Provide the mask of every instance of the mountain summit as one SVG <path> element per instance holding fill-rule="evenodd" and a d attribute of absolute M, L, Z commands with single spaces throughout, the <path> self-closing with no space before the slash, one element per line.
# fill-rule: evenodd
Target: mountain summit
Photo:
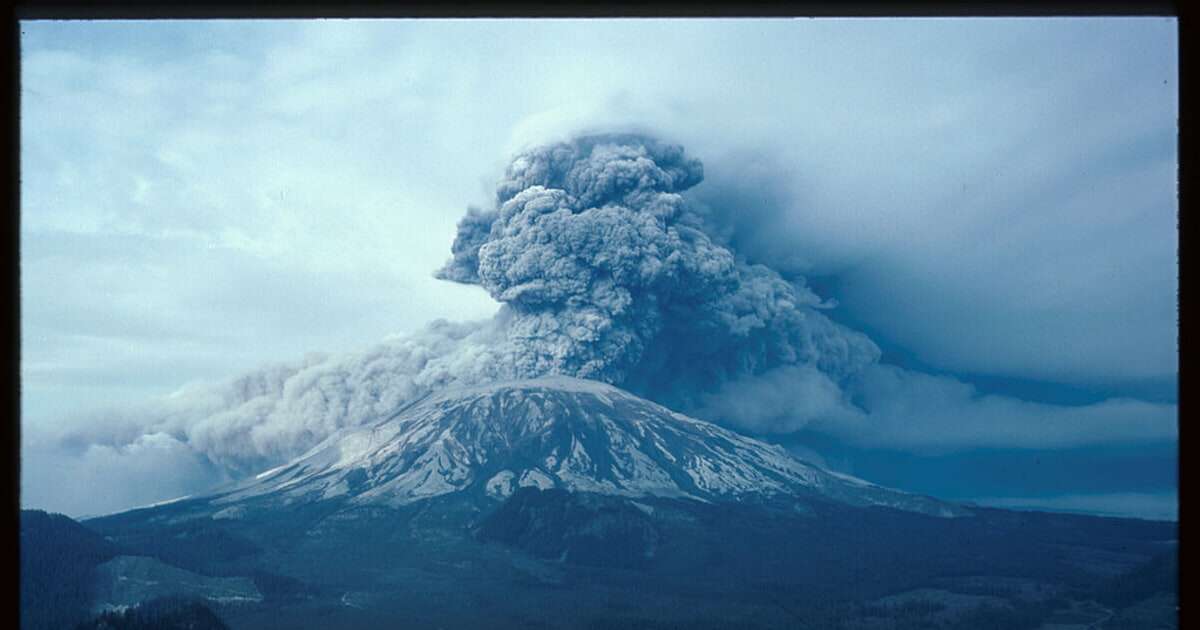
<path fill-rule="evenodd" d="M 824 498 L 856 506 L 878 505 L 948 517 L 969 513 L 965 508 L 928 498 L 885 488 L 799 460 L 782 449 L 678 413 L 605 383 L 562 376 L 549 377 L 446 390 L 418 399 L 385 419 L 335 434 L 298 459 L 243 482 L 213 501 L 214 505 L 283 505 L 340 500 L 351 506 L 400 506 L 451 493 L 465 493 L 483 500 L 505 500 L 518 488 L 531 486 L 627 497 L 662 497 L 714 502 L 796 497 Z"/>

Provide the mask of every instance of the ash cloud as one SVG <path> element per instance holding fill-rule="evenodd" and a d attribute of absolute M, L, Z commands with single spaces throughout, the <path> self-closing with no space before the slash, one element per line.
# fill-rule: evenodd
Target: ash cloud
<path fill-rule="evenodd" d="M 806 286 L 797 266 L 781 261 L 786 277 L 771 264 L 776 257 L 793 255 L 784 248 L 756 248 L 750 258 L 736 247 L 746 236 L 737 228 L 763 211 L 730 203 L 718 208 L 694 202 L 688 195 L 704 178 L 702 164 L 677 146 L 635 134 L 604 134 L 538 147 L 516 155 L 498 185 L 492 208 L 471 208 L 458 225 L 449 260 L 436 274 L 441 279 L 481 287 L 502 305 L 492 320 L 458 323 L 437 320 L 416 334 L 390 339 L 363 353 L 311 356 L 294 363 L 266 368 L 223 383 L 192 385 L 137 409 L 124 409 L 55 437 L 58 446 L 104 463 L 129 458 L 131 471 L 161 465 L 167 452 L 189 451 L 187 480 L 243 476 L 296 457 L 343 427 L 371 421 L 422 395 L 444 387 L 557 373 L 609 382 L 679 410 L 759 434 L 786 433 L 810 427 L 832 434 L 869 434 L 878 423 L 880 440 L 918 443 L 939 438 L 922 434 L 920 414 L 935 414 L 934 426 L 964 445 L 971 441 L 973 423 L 958 420 L 981 414 L 993 429 L 982 434 L 1005 437 L 1000 414 L 1032 411 L 1018 400 L 976 396 L 962 384 L 891 371 L 879 365 L 880 349 L 864 335 L 836 323 L 825 314 L 831 306 Z M 1066 414 L 1044 404 L 1032 409 L 1034 418 L 1050 419 L 1062 435 L 1086 434 L 1087 409 Z M 1140 432 L 1119 404 L 1095 408 L 1125 437 Z M 926 399 L 953 401 L 951 415 L 918 403 Z M 1019 424 L 1037 436 L 1037 424 Z M 1164 418 L 1172 409 L 1153 409 Z"/>
<path fill-rule="evenodd" d="M 192 385 L 137 409 L 116 410 L 59 437 L 59 443 L 77 452 L 97 443 L 134 457 L 137 452 L 122 448 L 147 435 L 163 435 L 186 445 L 232 476 L 245 475 L 296 457 L 342 427 L 372 420 L 419 396 L 442 387 L 557 373 L 610 382 L 681 410 L 716 409 L 722 421 L 769 430 L 793 425 L 793 418 L 771 425 L 772 415 L 721 401 L 749 388 L 757 392 L 784 373 L 770 371 L 787 366 L 808 377 L 830 406 L 836 404 L 842 380 L 877 360 L 880 350 L 865 336 L 836 324 L 821 312 L 827 306 L 809 288 L 760 264 L 749 264 L 709 232 L 711 212 L 696 210 L 683 194 L 703 180 L 703 166 L 680 147 L 635 134 L 603 134 L 535 148 L 515 156 L 498 185 L 493 208 L 469 210 L 459 224 L 450 261 L 435 274 L 442 279 L 480 286 L 503 305 L 493 319 L 480 322 L 435 322 L 415 334 L 387 341 L 363 353 L 310 356 L 300 361 L 259 370 L 224 383 Z M 757 384 L 747 381 L 766 372 L 768 381 Z"/>
<path fill-rule="evenodd" d="M 299 361 L 266 367 L 220 383 L 192 383 L 163 398 L 152 400 L 138 407 L 107 411 L 52 435 L 32 436 L 34 449 L 44 450 L 48 442 L 67 454 L 88 455 L 95 446 L 103 448 L 109 459 L 124 457 L 136 468 L 139 460 L 162 452 L 128 448 L 150 434 L 186 446 L 228 476 L 238 478 L 295 458 L 341 428 L 380 418 L 407 402 L 439 388 L 513 377 L 510 358 L 502 357 L 505 317 L 499 316 L 493 320 L 461 323 L 436 320 L 417 333 L 387 340 L 363 352 L 335 355 L 311 354 Z"/>
<path fill-rule="evenodd" d="M 516 156 L 497 189 L 495 209 L 471 212 L 460 222 L 451 260 L 437 273 L 440 278 L 481 286 L 511 313 L 508 335 L 519 376 L 534 376 L 552 372 L 607 381 L 685 410 L 699 404 L 701 396 L 729 380 L 783 366 L 808 366 L 839 381 L 878 359 L 880 350 L 865 336 L 834 323 L 820 311 L 827 305 L 797 278 L 787 279 L 765 265 L 751 264 L 713 236 L 712 212 L 695 209 L 683 193 L 703 181 L 702 163 L 686 155 L 681 147 L 634 134 L 601 134 L 536 148 Z"/>

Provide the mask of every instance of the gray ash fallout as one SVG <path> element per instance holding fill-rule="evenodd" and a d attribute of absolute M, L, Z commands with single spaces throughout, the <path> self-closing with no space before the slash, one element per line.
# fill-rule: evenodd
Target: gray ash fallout
<path fill-rule="evenodd" d="M 459 224 L 452 258 L 437 274 L 440 278 L 480 286 L 504 306 L 507 351 L 514 377 L 530 377 L 557 373 L 614 383 L 669 404 L 690 408 L 729 380 L 765 372 L 783 366 L 810 366 L 835 383 L 879 359 L 879 349 L 863 335 L 840 326 L 821 313 L 823 301 L 808 288 L 762 265 L 747 264 L 710 226 L 716 213 L 735 213 L 739 209 L 699 209 L 684 194 L 703 180 L 703 165 L 679 148 L 637 134 L 587 136 L 517 154 L 497 188 L 495 206 L 486 210 L 472 209 Z"/>

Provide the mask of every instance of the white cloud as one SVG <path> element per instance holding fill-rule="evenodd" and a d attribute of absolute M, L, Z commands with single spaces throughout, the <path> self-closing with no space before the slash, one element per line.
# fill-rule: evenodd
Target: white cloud
<path fill-rule="evenodd" d="M 690 413 L 760 435 L 780 435 L 805 430 L 826 434 L 861 447 L 938 454 L 976 449 L 1052 449 L 1173 441 L 1178 439 L 1178 406 L 1125 398 L 1112 398 L 1085 405 L 1061 405 L 1032 402 L 1013 397 L 981 393 L 973 386 L 951 376 L 926 374 L 882 364 L 869 365 L 843 387 L 815 369 L 798 366 L 780 367 L 755 376 L 745 375 L 702 397 L 700 406 Z"/>
<path fill-rule="evenodd" d="M 868 367 L 848 392 L 865 413 L 857 417 L 840 417 L 814 424 L 814 428 L 862 445 L 879 446 L 930 453 L 941 453 L 976 448 L 1048 449 L 1178 440 L 1178 407 L 1173 404 L 1152 403 L 1133 399 L 1113 398 L 1087 405 L 1057 405 L 1025 401 L 1011 397 L 979 393 L 973 386 L 948 376 L 936 376 L 885 365 Z"/>

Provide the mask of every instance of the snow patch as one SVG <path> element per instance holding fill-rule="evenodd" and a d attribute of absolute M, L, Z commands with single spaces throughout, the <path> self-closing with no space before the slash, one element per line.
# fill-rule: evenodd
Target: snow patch
<path fill-rule="evenodd" d="M 255 479 L 262 479 L 272 475 L 285 468 L 290 464 L 286 463 L 281 465 L 262 472 L 256 475 L 255 474 Z"/>
<path fill-rule="evenodd" d="M 322 494 L 323 499 L 329 499 L 345 495 L 349 493 L 349 484 L 344 479 L 326 488 Z"/>
<path fill-rule="evenodd" d="M 862 479 L 846 474 L 830 470 L 826 470 L 825 472 L 834 477 L 857 486 L 879 488 L 878 485 Z"/>
<path fill-rule="evenodd" d="M 501 499 L 511 496 L 515 489 L 514 484 L 515 473 L 510 470 L 503 470 L 492 477 L 486 482 L 485 487 L 486 494 L 493 497 Z"/>
<path fill-rule="evenodd" d="M 129 511 L 134 510 L 145 509 L 163 506 L 179 502 L 193 497 L 191 494 L 183 496 L 161 501 L 156 502 L 133 508 Z"/>
<path fill-rule="evenodd" d="M 520 487 L 526 487 L 535 486 L 542 490 L 553 488 L 556 485 L 553 479 L 538 469 L 530 469 L 523 472 L 518 483 Z"/>

